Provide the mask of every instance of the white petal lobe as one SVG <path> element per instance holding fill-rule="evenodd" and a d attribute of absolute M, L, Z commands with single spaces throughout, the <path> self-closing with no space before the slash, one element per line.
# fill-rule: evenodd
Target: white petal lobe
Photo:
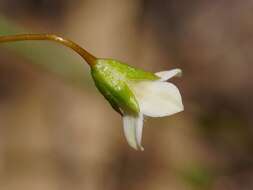
<path fill-rule="evenodd" d="M 134 85 L 132 85 L 132 88 L 139 104 L 141 112 L 145 115 L 153 117 L 161 117 L 171 115 L 184 110 L 180 93 L 177 87 L 171 83 L 167 82 L 153 81 L 144 81 L 146 82 L 141 82 L 137 83 Z"/>
<path fill-rule="evenodd" d="M 129 145 L 133 148 L 137 150 L 144 150 L 144 149 L 141 144 L 142 135 L 143 123 L 143 115 L 141 114 L 138 115 L 140 116 L 124 115 L 123 118 L 123 124 L 124 134 L 127 141 Z"/>
<path fill-rule="evenodd" d="M 136 138 L 137 144 L 139 148 L 139 149 L 143 151 L 144 149 L 142 145 L 141 144 L 142 137 L 143 125 L 143 114 L 139 114 L 138 123 L 136 127 Z"/>
<path fill-rule="evenodd" d="M 175 76 L 179 76 L 178 77 L 182 75 L 182 70 L 180 69 L 174 69 L 167 71 L 163 71 L 155 73 L 157 76 L 161 78 L 159 81 L 166 81 Z"/>

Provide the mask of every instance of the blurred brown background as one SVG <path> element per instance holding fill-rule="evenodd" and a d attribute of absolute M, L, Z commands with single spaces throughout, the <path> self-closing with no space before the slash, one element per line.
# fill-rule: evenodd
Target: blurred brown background
<path fill-rule="evenodd" d="M 78 56 L 66 49 L 51 43 L 41 42 L 24 42 L 7 45 L 1 44 L 0 51 L 0 190 L 61 190 L 80 189 L 99 190 L 138 189 L 157 190 L 204 190 L 253 190 L 253 123 L 252 114 L 253 80 L 252 76 L 253 64 L 253 0 L 240 1 L 236 0 L 213 1 L 201 0 L 73 0 L 0 0 L 0 34 L 29 32 L 62 34 L 75 41 L 99 57 L 110 57 L 122 60 L 132 65 L 154 72 L 179 67 L 185 72 L 182 78 L 173 80 L 178 86 L 182 93 L 185 111 L 171 117 L 146 119 L 145 123 L 143 143 L 145 148 L 145 152 L 136 152 L 129 147 L 124 139 L 121 119 L 98 92 L 92 82 L 88 68 Z"/>

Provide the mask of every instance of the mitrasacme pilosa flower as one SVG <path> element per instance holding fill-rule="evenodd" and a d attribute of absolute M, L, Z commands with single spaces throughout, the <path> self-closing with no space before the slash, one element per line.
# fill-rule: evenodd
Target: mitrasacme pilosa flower
<path fill-rule="evenodd" d="M 168 116 L 184 110 L 180 93 L 177 87 L 171 83 L 167 82 L 166 81 L 175 76 L 181 76 L 181 69 L 176 69 L 155 73 L 155 74 L 138 69 L 116 60 L 112 59 L 103 59 L 97 58 L 72 41 L 56 35 L 48 34 L 22 34 L 24 35 L 4 36 L 0 36 L 0 42 L 6 42 L 28 40 L 49 40 L 58 42 L 72 49 L 85 59 L 86 62 L 90 65 L 92 78 L 94 79 L 95 84 L 98 89 L 109 102 L 114 109 L 116 111 L 122 116 L 124 133 L 128 143 L 131 147 L 137 150 L 144 150 L 141 143 L 143 127 L 143 116 L 158 117 Z"/>

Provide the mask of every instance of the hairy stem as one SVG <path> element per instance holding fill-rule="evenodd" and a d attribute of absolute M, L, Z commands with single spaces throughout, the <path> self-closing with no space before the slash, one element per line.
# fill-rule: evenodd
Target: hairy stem
<path fill-rule="evenodd" d="M 91 67 L 95 62 L 97 58 L 88 52 L 80 46 L 74 42 L 70 40 L 54 34 L 19 34 L 21 35 L 16 35 L 0 36 L 0 43 L 9 42 L 21 41 L 36 40 L 44 40 L 53 41 L 61 44 L 69 48 L 70 48 L 80 55 Z"/>

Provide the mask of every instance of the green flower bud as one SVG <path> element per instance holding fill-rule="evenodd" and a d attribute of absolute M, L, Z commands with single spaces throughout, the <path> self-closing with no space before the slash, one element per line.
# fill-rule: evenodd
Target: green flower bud
<path fill-rule="evenodd" d="M 97 59 L 96 63 L 91 68 L 91 73 L 96 85 L 96 86 L 103 95 L 110 103 L 113 108 L 121 114 L 127 114 L 125 113 L 136 115 L 140 112 L 140 109 L 137 101 L 133 93 L 130 89 L 128 84 L 132 81 L 149 80 L 156 80 L 160 78 L 152 73 L 147 72 L 131 67 L 128 65 L 115 60 L 109 59 Z"/>

